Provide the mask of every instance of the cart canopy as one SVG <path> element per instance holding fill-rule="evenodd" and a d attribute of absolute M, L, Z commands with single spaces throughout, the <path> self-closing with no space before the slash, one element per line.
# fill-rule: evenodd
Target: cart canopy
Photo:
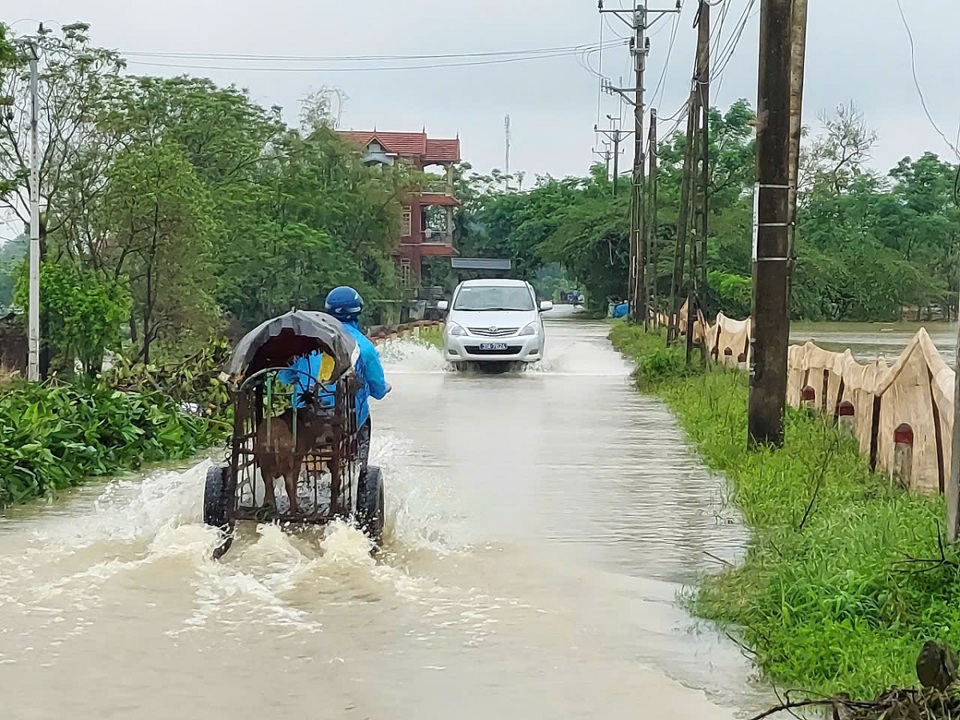
<path fill-rule="evenodd" d="M 296 358 L 319 350 L 332 358 L 334 365 L 329 382 L 336 382 L 348 372 L 352 371 L 359 356 L 359 349 L 355 340 L 337 319 L 325 313 L 299 310 L 293 310 L 285 314 L 266 321 L 250 332 L 240 340 L 226 369 L 226 374 L 230 380 L 238 381 L 262 369 L 270 367 L 286 367 Z"/>

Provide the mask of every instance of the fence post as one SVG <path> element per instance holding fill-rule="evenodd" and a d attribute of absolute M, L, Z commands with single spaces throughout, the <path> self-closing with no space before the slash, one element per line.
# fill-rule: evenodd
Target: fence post
<path fill-rule="evenodd" d="M 892 478 L 904 489 L 909 489 L 912 477 L 914 433 L 910 425 L 905 423 L 898 426 L 894 433 L 894 452 Z"/>
<path fill-rule="evenodd" d="M 837 419 L 840 429 L 852 435 L 855 433 L 855 408 L 852 402 L 848 401 L 843 401 L 838 405 L 837 412 Z"/>
<path fill-rule="evenodd" d="M 815 411 L 816 403 L 816 391 L 811 385 L 805 385 L 801 392 L 801 400 L 803 407 L 812 413 Z"/>

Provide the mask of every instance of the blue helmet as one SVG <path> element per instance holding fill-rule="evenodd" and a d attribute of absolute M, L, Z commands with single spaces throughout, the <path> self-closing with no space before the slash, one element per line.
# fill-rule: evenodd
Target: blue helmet
<path fill-rule="evenodd" d="M 363 307 L 363 299 L 356 290 L 348 286 L 341 286 L 329 291 L 325 301 L 325 311 L 341 321 L 356 321 Z"/>

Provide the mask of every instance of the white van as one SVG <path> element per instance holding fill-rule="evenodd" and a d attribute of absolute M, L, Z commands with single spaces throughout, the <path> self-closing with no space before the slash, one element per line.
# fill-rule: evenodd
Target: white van
<path fill-rule="evenodd" d="M 452 363 L 488 363 L 505 364 L 538 362 L 542 357 L 545 337 L 541 313 L 553 309 L 550 301 L 538 302 L 534 288 L 526 281 L 502 279 L 467 280 L 457 286 L 451 302 L 441 301 L 438 305 L 439 310 L 447 313 L 443 334 L 443 353 L 446 360 Z"/>

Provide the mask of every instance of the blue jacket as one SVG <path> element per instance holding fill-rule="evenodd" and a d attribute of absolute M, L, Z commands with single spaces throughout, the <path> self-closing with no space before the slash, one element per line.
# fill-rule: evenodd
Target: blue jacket
<path fill-rule="evenodd" d="M 383 399 L 387 393 L 388 388 L 379 354 L 373 343 L 359 328 L 355 322 L 343 322 L 344 326 L 356 340 L 360 353 L 360 357 L 356 366 L 356 373 L 361 382 L 361 386 L 356 395 L 356 411 L 358 427 L 362 426 L 369 417 L 369 397 L 379 400 Z"/>
<path fill-rule="evenodd" d="M 355 338 L 359 351 L 359 358 L 354 369 L 361 385 L 355 396 L 355 407 L 358 427 L 362 426 L 369 417 L 369 398 L 382 399 L 387 394 L 387 386 L 384 373 L 378 352 L 373 344 L 355 323 L 343 322 L 344 328 Z M 283 382 L 294 386 L 293 403 L 296 407 L 303 407 L 302 394 L 318 381 L 320 372 L 321 354 L 315 351 L 309 355 L 297 359 L 290 368 L 279 373 L 279 379 Z M 333 385 L 326 385 L 318 395 L 322 407 L 334 407 L 335 389 Z"/>

